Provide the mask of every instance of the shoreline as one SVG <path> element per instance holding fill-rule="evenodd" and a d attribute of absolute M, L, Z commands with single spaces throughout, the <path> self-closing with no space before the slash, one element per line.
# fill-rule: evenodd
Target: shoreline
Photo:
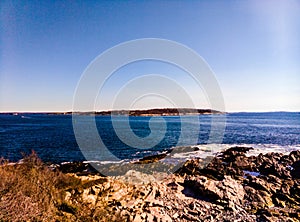
<path fill-rule="evenodd" d="M 172 163 L 176 164 L 176 160 L 179 161 L 184 161 L 193 159 L 198 158 L 205 158 L 208 156 L 214 156 L 221 152 L 236 146 L 243 147 L 250 147 L 254 149 L 248 151 L 247 156 L 257 156 L 260 154 L 266 154 L 272 152 L 281 153 L 287 156 L 290 152 L 300 150 L 300 144 L 287 145 L 271 144 L 247 144 L 243 143 L 239 144 L 231 144 L 223 143 L 221 144 L 202 144 L 171 147 L 167 149 L 151 151 L 147 150 L 143 151 L 139 151 L 130 158 L 126 159 L 120 159 L 116 161 L 99 160 L 95 159 L 93 160 L 89 160 L 59 161 L 55 161 L 41 160 L 48 165 L 60 165 L 67 164 L 76 163 L 80 162 L 84 164 L 88 164 L 91 163 L 104 165 L 107 164 L 117 164 L 121 163 L 124 164 L 137 162 L 143 159 L 156 159 L 157 156 L 164 155 L 160 161 L 164 161 L 168 163 Z M 4 157 L 0 157 L 5 159 L 12 164 L 17 164 L 22 162 L 23 158 L 16 160 L 11 160 Z M 146 154 L 144 155 L 138 156 L 142 153 Z M 31 153 L 26 153 L 25 156 L 30 154 Z M 34 152 L 36 150 L 31 150 Z"/>
<path fill-rule="evenodd" d="M 91 111 L 41 111 L 0 111 L 0 114 L 8 115 L 33 114 L 38 114 L 59 115 L 71 115 L 74 113 L 103 113 L 118 112 L 122 112 L 126 113 L 132 111 L 143 111 L 159 109 L 163 110 L 166 109 L 171 109 L 169 108 L 154 108 L 152 109 L 147 109 L 127 110 L 111 110 Z M 290 113 L 295 113 L 300 114 L 300 111 L 290 110 L 291 111 L 281 110 L 277 110 L 255 111 L 229 111 L 223 112 L 215 110 L 212 110 L 213 112 L 217 112 L 221 114 L 247 114 L 251 113 L 258 114 L 262 114 L 283 113 L 283 114 Z M 195 110 L 203 110 L 203 112 L 211 110 L 211 109 L 194 109 Z M 187 108 L 177 108 L 180 109 L 184 109 L 193 110 L 193 109 Z"/>
<path fill-rule="evenodd" d="M 201 115 L 222 114 L 226 114 L 226 112 L 216 111 L 218 110 L 206 109 L 184 108 L 155 108 L 153 109 L 147 109 L 125 110 L 119 110 L 97 111 L 78 111 L 56 112 L 4 112 L 0 114 L 4 114 L 11 115 L 34 114 L 59 115 L 86 115 L 107 116 L 113 115 L 124 116 L 168 116 L 191 115 Z"/>
<path fill-rule="evenodd" d="M 221 152 L 205 166 L 201 159 L 192 159 L 185 162 L 182 167 L 174 173 L 167 175 L 156 174 L 152 175 L 130 170 L 120 177 L 109 177 L 95 173 L 83 174 L 75 170 L 69 172 L 59 169 L 53 169 L 47 173 L 41 173 L 45 176 L 62 173 L 63 181 L 71 180 L 73 185 L 59 185 L 60 189 L 61 200 L 54 207 L 56 218 L 60 220 L 77 221 L 79 217 L 94 221 L 106 219 L 112 221 L 124 220 L 131 221 L 152 221 L 156 220 L 173 221 L 226 221 L 231 220 L 256 221 L 299 221 L 300 213 L 300 150 L 290 152 L 289 154 L 275 153 L 260 154 L 256 156 L 246 156 L 254 149 L 252 147 L 232 147 Z M 27 159 L 23 162 L 27 168 L 36 170 L 25 170 L 26 173 L 38 172 L 42 165 L 39 161 L 33 158 L 33 161 Z M 2 166 L 0 173 L 5 173 L 8 169 L 22 168 L 22 164 L 12 166 Z M 6 194 L 1 193 L 0 209 L 5 202 Z M 10 216 L 14 217 L 16 212 L 12 211 Z M 36 186 L 32 181 L 30 186 Z M 41 216 L 47 211 L 41 211 Z M 43 186 L 37 189 L 44 189 Z M 8 167 L 6 171 L 3 167 Z"/>

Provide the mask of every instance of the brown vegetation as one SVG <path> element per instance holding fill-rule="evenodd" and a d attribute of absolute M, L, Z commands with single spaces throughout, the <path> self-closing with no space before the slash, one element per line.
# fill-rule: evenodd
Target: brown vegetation
<path fill-rule="evenodd" d="M 0 159 L 0 221 L 91 221 L 95 220 L 99 221 L 102 217 L 108 219 L 110 215 L 105 211 L 106 207 L 103 203 L 100 208 L 95 211 L 95 209 L 88 207 L 82 200 L 78 199 L 71 204 L 65 201 L 65 198 L 67 190 L 75 190 L 79 191 L 89 184 L 84 183 L 79 179 L 70 175 L 55 171 L 44 165 L 34 152 L 29 156 L 24 158 L 22 163 L 12 164 L 5 160 Z"/>

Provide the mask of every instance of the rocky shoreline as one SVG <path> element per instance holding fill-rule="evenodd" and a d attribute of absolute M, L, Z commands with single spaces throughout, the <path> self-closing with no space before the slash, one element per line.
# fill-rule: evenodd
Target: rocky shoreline
<path fill-rule="evenodd" d="M 71 207 L 80 199 L 94 212 L 105 207 L 105 215 L 97 220 L 104 221 L 300 221 L 300 151 L 294 151 L 286 155 L 279 153 L 269 153 L 256 156 L 247 156 L 246 153 L 253 148 L 243 147 L 233 147 L 226 150 L 211 160 L 209 164 L 203 168 L 203 162 L 199 159 L 188 160 L 177 172 L 167 176 L 163 175 L 159 180 L 157 175 L 150 175 L 131 170 L 123 176 L 117 177 L 105 177 L 94 171 L 86 171 L 88 164 L 70 164 L 59 168 L 65 173 L 81 180 L 84 186 L 79 188 L 70 188 L 65 191 L 66 207 L 60 210 L 68 220 L 77 221 Z M 82 175 L 82 171 L 89 172 Z"/>

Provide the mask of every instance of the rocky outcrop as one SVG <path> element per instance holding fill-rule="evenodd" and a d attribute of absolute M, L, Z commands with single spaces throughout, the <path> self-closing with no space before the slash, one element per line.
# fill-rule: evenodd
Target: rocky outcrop
<path fill-rule="evenodd" d="M 187 180 L 188 183 L 198 187 L 198 195 L 210 197 L 209 201 L 219 202 L 226 206 L 233 205 L 238 206 L 245 210 L 250 214 L 255 214 L 256 218 L 262 221 L 299 221 L 300 217 L 300 194 L 299 165 L 300 151 L 294 151 L 287 155 L 276 153 L 261 154 L 257 156 L 247 156 L 244 154 L 252 148 L 234 147 L 223 152 L 211 161 L 206 168 L 202 168 L 198 167 L 198 160 L 193 160 L 189 161 L 177 172 L 181 175 L 192 175 L 190 169 L 196 169 L 193 174 L 198 175 L 191 180 Z M 223 183 L 229 178 L 234 178 L 235 183 Z M 239 189 L 231 187 L 236 183 L 240 184 Z M 239 194 L 244 194 L 242 202 L 238 197 L 243 196 Z M 226 196 L 222 191 L 228 191 Z M 235 196 L 231 196 L 233 192 Z"/>
<path fill-rule="evenodd" d="M 85 176 L 73 174 L 73 176 L 81 179 L 85 185 L 79 189 L 66 190 L 65 201 L 71 205 L 78 199 L 83 200 L 91 209 L 101 209 L 105 206 L 107 215 L 117 215 L 111 220 L 120 221 L 300 221 L 300 181 L 299 177 L 300 157 L 300 151 L 294 151 L 287 155 L 272 153 L 255 156 L 247 156 L 246 153 L 252 148 L 238 147 L 233 147 L 221 153 L 216 157 L 204 168 L 201 160 L 197 159 L 187 161 L 176 173 L 159 180 L 157 175 L 151 175 L 130 171 L 126 175 L 115 178 L 96 175 Z"/>
<path fill-rule="evenodd" d="M 242 205 L 245 194 L 243 187 L 240 183 L 233 179 L 229 176 L 225 176 L 225 178 L 221 181 L 211 180 L 204 176 L 198 176 L 200 177 L 189 178 L 185 179 L 185 186 L 186 186 L 193 190 L 194 194 L 196 194 L 196 197 L 202 198 L 212 202 L 218 203 L 224 206 L 228 207 L 232 209 L 237 205 Z"/>

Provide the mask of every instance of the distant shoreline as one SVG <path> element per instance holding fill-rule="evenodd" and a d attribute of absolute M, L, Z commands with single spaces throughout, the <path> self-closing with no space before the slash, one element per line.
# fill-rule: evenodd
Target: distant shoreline
<path fill-rule="evenodd" d="M 154 110 L 164 110 L 173 109 L 178 110 L 175 108 L 157 108 L 153 109 L 149 109 L 131 110 L 117 110 L 95 111 L 0 111 L 0 114 L 5 115 L 13 115 L 32 114 L 36 114 L 57 115 L 64 115 L 81 114 L 92 115 L 90 114 L 97 115 L 112 115 L 109 113 L 113 113 L 113 115 L 119 115 L 116 113 L 121 113 L 123 112 L 125 114 L 118 114 L 121 115 L 127 115 L 129 111 L 130 112 L 142 112 Z M 255 113 L 259 114 L 280 113 L 300 113 L 300 109 L 299 111 L 229 111 L 223 112 L 215 110 L 212 110 L 212 113 L 210 113 L 210 109 L 203 109 L 181 108 L 177 108 L 180 110 L 196 110 L 196 112 L 191 112 L 187 114 L 189 115 L 216 114 L 240 114 Z M 197 113 L 197 110 L 201 111 Z M 160 116 L 162 115 L 157 115 Z"/>
<path fill-rule="evenodd" d="M 13 115 L 28 114 L 37 114 L 58 115 L 69 115 L 73 114 L 80 115 L 92 115 L 103 116 L 118 115 L 123 116 L 127 115 L 132 116 L 169 116 L 190 115 L 202 115 L 221 114 L 225 114 L 225 112 L 209 109 L 203 109 L 183 108 L 154 108 L 156 109 L 134 110 L 121 110 L 99 111 L 86 111 L 82 112 L 78 111 L 60 112 L 37 112 L 33 113 L 29 112 L 14 112 L 0 113 L 3 114 Z"/>

